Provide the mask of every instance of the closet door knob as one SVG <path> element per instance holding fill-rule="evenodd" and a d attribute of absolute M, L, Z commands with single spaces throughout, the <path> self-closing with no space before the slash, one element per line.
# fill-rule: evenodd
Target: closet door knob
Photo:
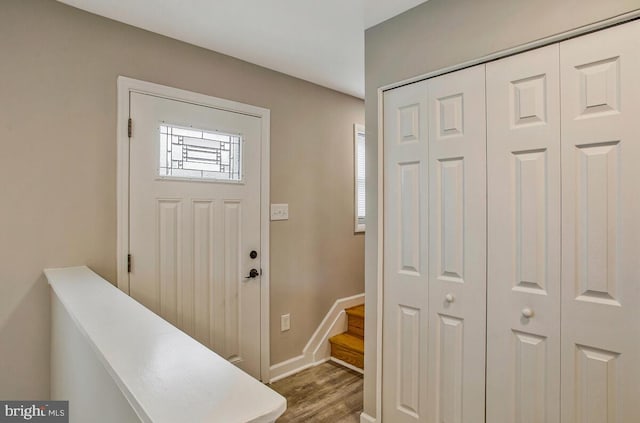
<path fill-rule="evenodd" d="M 455 298 L 453 294 L 449 293 L 448 292 L 445 296 L 445 300 L 449 303 L 450 303 L 454 302 Z"/>
<path fill-rule="evenodd" d="M 522 316 L 526 318 L 530 318 L 534 316 L 534 313 L 532 309 L 530 308 L 525 308 L 523 309 L 522 310 Z"/>

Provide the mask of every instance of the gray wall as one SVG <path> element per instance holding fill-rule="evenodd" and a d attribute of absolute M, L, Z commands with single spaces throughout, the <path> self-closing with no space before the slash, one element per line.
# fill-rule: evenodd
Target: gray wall
<path fill-rule="evenodd" d="M 353 234 L 353 123 L 363 123 L 364 108 L 361 100 L 238 60 L 90 14 L 50 0 L 0 0 L 0 192 L 0 399 L 46 399 L 49 395 L 50 308 L 48 287 L 42 275 L 42 268 L 86 264 L 113 283 L 116 277 L 116 77 L 124 75 L 271 109 L 271 202 L 290 204 L 290 221 L 271 223 L 271 360 L 274 364 L 298 355 L 336 298 L 364 292 L 364 236 Z M 279 332 L 279 315 L 291 312 L 291 331 Z"/>
<path fill-rule="evenodd" d="M 640 0 L 544 0 L 528 1 L 506 0 L 430 0 L 405 13 L 367 30 L 365 36 L 365 49 L 367 172 L 367 217 L 365 281 L 366 299 L 365 412 L 371 416 L 376 416 L 376 358 L 377 329 L 376 325 L 377 285 L 377 206 L 378 114 L 377 89 L 382 86 L 474 59 L 502 50 L 573 29 L 640 8 Z"/>

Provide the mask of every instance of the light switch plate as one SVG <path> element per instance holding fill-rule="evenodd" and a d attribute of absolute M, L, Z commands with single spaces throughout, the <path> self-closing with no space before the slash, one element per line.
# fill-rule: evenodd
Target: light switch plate
<path fill-rule="evenodd" d="M 289 214 L 288 208 L 288 204 L 271 204 L 271 219 L 272 221 L 281 220 L 288 220 Z"/>
<path fill-rule="evenodd" d="M 290 330 L 290 314 L 284 314 L 286 315 L 281 315 L 281 332 L 287 331 Z"/>

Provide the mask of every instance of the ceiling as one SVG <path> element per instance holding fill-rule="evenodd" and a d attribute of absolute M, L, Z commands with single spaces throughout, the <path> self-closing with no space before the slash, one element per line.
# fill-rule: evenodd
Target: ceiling
<path fill-rule="evenodd" d="M 364 30 L 422 3 L 427 0 L 177 0 L 129 0 L 125 1 L 103 0 L 58 0 L 64 3 L 112 19 L 247 61 L 364 99 Z"/>

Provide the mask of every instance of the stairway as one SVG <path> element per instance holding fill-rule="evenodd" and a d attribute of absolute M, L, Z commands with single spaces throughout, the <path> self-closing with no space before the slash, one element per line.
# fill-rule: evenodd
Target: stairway
<path fill-rule="evenodd" d="M 361 305 L 345 309 L 348 320 L 348 331 L 334 336 L 329 339 L 331 346 L 331 354 L 332 358 L 343 362 L 360 369 L 364 369 L 364 316 L 365 310 L 364 305 Z"/>

